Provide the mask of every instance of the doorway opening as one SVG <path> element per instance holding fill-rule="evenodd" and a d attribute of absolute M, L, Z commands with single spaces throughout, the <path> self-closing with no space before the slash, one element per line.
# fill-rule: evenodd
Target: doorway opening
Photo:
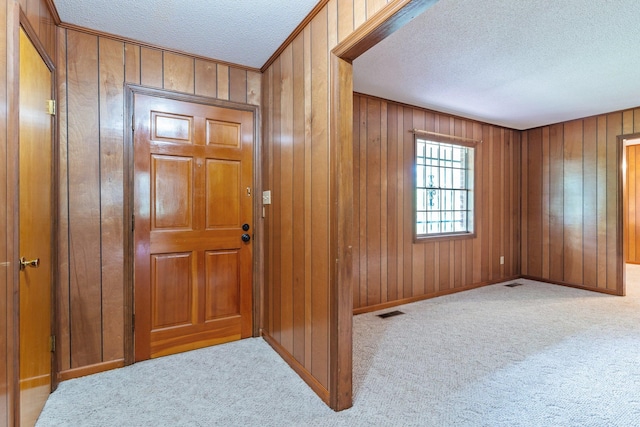
<path fill-rule="evenodd" d="M 622 167 L 623 235 L 624 255 L 623 260 L 625 272 L 623 288 L 624 295 L 640 295 L 640 135 L 630 135 L 622 137 Z"/>

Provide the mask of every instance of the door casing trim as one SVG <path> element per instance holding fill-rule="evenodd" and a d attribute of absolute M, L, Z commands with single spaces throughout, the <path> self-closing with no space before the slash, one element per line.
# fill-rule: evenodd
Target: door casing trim
<path fill-rule="evenodd" d="M 135 95 L 143 95 L 185 102 L 250 112 L 254 115 L 253 179 L 253 217 L 254 231 L 253 244 L 253 301 L 252 305 L 253 325 L 252 335 L 256 338 L 259 334 L 262 319 L 261 315 L 262 309 L 261 305 L 264 283 L 262 271 L 263 247 L 263 219 L 261 214 L 262 198 L 262 174 L 260 130 L 261 126 L 260 115 L 260 106 L 240 103 L 218 99 L 153 88 L 132 84 L 125 84 L 124 88 L 125 96 L 125 110 L 124 169 L 124 195 L 123 202 L 124 224 L 124 269 L 125 273 L 124 292 L 124 344 L 125 366 L 134 363 L 134 265 L 133 206 L 134 188 L 133 184 L 134 172 L 134 142 L 133 131 L 134 125 Z"/>

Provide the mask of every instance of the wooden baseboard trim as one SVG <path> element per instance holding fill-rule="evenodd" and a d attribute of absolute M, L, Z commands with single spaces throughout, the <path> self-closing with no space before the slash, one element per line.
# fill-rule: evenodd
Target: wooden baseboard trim
<path fill-rule="evenodd" d="M 497 280 L 481 282 L 474 284 L 456 288 L 443 290 L 432 293 L 388 302 L 354 309 L 353 314 L 357 315 L 389 308 L 420 301 L 442 296 L 456 293 L 499 283 L 517 279 L 523 276 L 519 275 L 508 277 Z"/>
<path fill-rule="evenodd" d="M 301 364 L 271 336 L 262 329 L 262 336 L 263 338 L 307 384 L 328 406 L 329 404 L 329 392 L 321 383 L 317 381 L 307 369 Z"/>
<path fill-rule="evenodd" d="M 592 287 L 581 285 L 547 279 L 526 275 L 522 275 L 521 278 L 526 279 L 557 285 L 574 288 L 606 294 L 611 295 L 618 296 L 622 296 L 615 290 Z"/>
<path fill-rule="evenodd" d="M 71 369 L 59 372 L 58 375 L 58 381 L 65 381 L 71 379 L 89 375 L 114 369 L 120 368 L 125 366 L 124 359 L 119 359 L 117 360 L 100 363 L 78 368 Z"/>

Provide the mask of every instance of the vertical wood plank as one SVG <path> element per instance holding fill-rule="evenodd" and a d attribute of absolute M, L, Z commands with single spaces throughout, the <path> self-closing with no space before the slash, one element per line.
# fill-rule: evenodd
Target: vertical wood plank
<path fill-rule="evenodd" d="M 159 50 L 141 47 L 140 58 L 141 76 L 140 81 L 142 85 L 159 88 L 163 88 L 163 52 Z"/>
<path fill-rule="evenodd" d="M 421 244 L 412 244 L 412 253 L 413 257 L 412 262 L 412 279 L 413 283 L 412 290 L 412 295 L 423 295 L 425 292 L 425 245 Z M 420 129 L 425 129 L 427 120 L 425 112 L 417 109 L 412 109 L 413 119 L 413 127 Z M 410 215 L 411 221 L 409 224 L 411 240 L 413 238 L 413 224 L 415 220 L 413 209 L 413 201 L 414 195 L 412 190 L 410 194 L 411 203 L 410 201 L 411 211 Z M 415 165 L 415 143 L 412 138 L 410 149 L 411 155 L 411 162 L 407 165 Z M 415 167 L 409 167 L 411 175 L 410 180 L 413 189 L 415 185 Z M 435 268 L 441 268 L 437 264 Z"/>
<path fill-rule="evenodd" d="M 584 204 L 583 195 L 584 178 L 583 173 L 583 120 L 575 120 L 564 125 L 564 173 L 563 182 L 564 204 L 563 208 L 564 216 L 563 230 L 564 234 L 564 244 L 563 248 L 564 258 L 564 282 L 579 284 L 583 282 L 583 208 Z"/>
<path fill-rule="evenodd" d="M 584 120 L 583 135 L 584 133 L 583 146 L 584 188 L 583 211 L 583 285 L 591 287 L 597 287 L 597 244 L 598 240 L 597 233 L 598 229 L 597 222 L 597 148 L 596 133 L 597 119 L 593 117 Z"/>
<path fill-rule="evenodd" d="M 387 108 L 386 123 L 387 121 L 387 187 L 387 207 L 386 211 L 387 217 L 387 252 L 386 256 L 387 272 L 387 295 L 389 301 L 394 301 L 398 299 L 398 282 L 397 278 L 398 274 L 398 229 L 397 225 L 398 219 L 397 215 L 398 211 L 398 150 L 397 146 L 398 142 L 398 125 L 397 114 L 398 106 L 390 102 Z"/>
<path fill-rule="evenodd" d="M 304 177 L 305 187 L 304 212 L 305 220 L 305 356 L 304 365 L 307 370 L 311 371 L 312 363 L 312 325 L 313 327 L 312 309 L 312 224 L 310 219 L 313 206 L 312 203 L 312 152 L 311 148 L 312 144 L 312 83 L 311 26 L 307 26 L 304 31 L 304 67 L 305 119 L 304 124 L 305 128 L 305 173 Z"/>
<path fill-rule="evenodd" d="M 563 162 L 564 152 L 564 123 L 550 126 L 550 188 L 549 203 L 550 207 L 549 228 L 550 236 L 554 236 L 549 241 L 549 279 L 556 281 L 563 281 L 564 277 L 564 202 L 564 166 Z"/>
<path fill-rule="evenodd" d="M 386 5 L 386 0 L 367 0 L 367 19 L 369 19 L 373 16 L 381 9 Z"/>
<path fill-rule="evenodd" d="M 521 257 L 520 272 L 524 275 L 529 275 L 528 264 L 529 255 L 528 252 L 528 239 L 529 233 L 528 229 L 529 219 L 529 213 L 528 209 L 529 203 L 528 197 L 529 189 L 528 179 L 529 175 L 529 169 L 528 165 L 530 164 L 529 149 L 528 139 L 531 131 L 526 131 L 522 133 L 521 146 L 521 175 L 522 177 L 520 190 L 521 198 L 521 238 L 520 242 L 521 248 Z"/>
<path fill-rule="evenodd" d="M 240 103 L 247 103 L 247 70 L 241 69 L 234 67 L 230 67 L 229 72 L 229 100 Z"/>
<path fill-rule="evenodd" d="M 71 354 L 70 295 L 69 244 L 69 208 L 68 197 L 69 193 L 68 172 L 68 133 L 67 82 L 67 33 L 65 29 L 59 28 L 57 38 L 57 69 L 58 93 L 57 97 L 58 107 L 59 160 L 58 223 L 58 284 L 57 303 L 58 331 L 57 331 L 59 370 L 63 371 L 71 368 Z"/>
<path fill-rule="evenodd" d="M 367 20 L 367 13 L 366 9 L 367 5 L 367 0 L 353 0 L 353 11 L 354 29 L 357 29 L 361 25 Z"/>
<path fill-rule="evenodd" d="M 359 176 L 359 199 L 360 227 L 359 232 L 360 262 L 359 268 L 360 272 L 358 285 L 359 291 L 359 295 L 358 299 L 361 305 L 368 306 L 368 261 L 367 234 L 368 224 L 367 195 L 368 147 L 368 100 L 364 97 L 360 99 L 360 117 L 359 146 L 360 150 L 359 157 L 360 161 Z"/>
<path fill-rule="evenodd" d="M 618 286 L 618 282 L 622 280 L 618 275 L 618 224 L 619 220 L 618 185 L 619 164 L 618 163 L 618 142 L 617 137 L 623 133 L 623 113 L 614 113 L 607 115 L 607 179 L 607 198 L 606 202 L 607 234 L 607 288 L 614 291 Z"/>
<path fill-rule="evenodd" d="M 597 142 L 597 277 L 597 284 L 598 288 L 607 288 L 607 116 L 597 116 L 597 136 L 596 134 Z"/>
<path fill-rule="evenodd" d="M 196 95 L 210 97 L 216 97 L 217 93 L 217 64 L 212 61 L 208 61 L 200 59 L 195 59 L 195 66 L 194 89 Z"/>
<path fill-rule="evenodd" d="M 123 240 L 124 221 L 123 212 L 124 197 L 123 190 L 124 162 L 123 158 L 124 144 L 124 95 L 122 83 L 125 79 L 124 72 L 124 43 L 102 38 L 99 42 L 100 67 L 99 71 L 100 103 L 100 188 L 102 277 L 103 349 L 103 361 L 112 361 L 124 358 L 124 287 L 124 255 Z"/>
<path fill-rule="evenodd" d="M 251 105 L 261 105 L 261 98 L 260 96 L 261 92 L 260 81 L 261 83 L 260 72 L 247 71 L 247 85 L 246 102 Z M 296 76 L 300 76 L 297 73 Z"/>
<path fill-rule="evenodd" d="M 414 163 L 414 136 L 405 131 L 403 143 L 403 185 L 405 190 L 403 193 L 403 217 L 404 263 L 403 267 L 404 275 L 403 280 L 404 296 L 406 298 L 414 296 L 413 267 L 414 269 L 412 247 L 413 249 L 413 220 L 414 222 L 412 192 L 406 190 L 412 188 L 413 184 L 412 168 L 407 168 L 406 166 Z M 414 117 L 412 109 L 408 107 L 403 107 L 403 121 L 404 129 L 413 129 L 414 125 L 413 121 Z"/>
<path fill-rule="evenodd" d="M 272 174 L 272 208 L 273 226 L 272 243 L 273 247 L 272 260 L 272 275 L 273 315 L 271 335 L 276 341 L 281 342 L 282 322 L 282 232 L 282 196 L 281 192 L 282 178 L 281 136 L 282 113 L 282 103 L 281 57 L 273 63 L 273 78 L 272 82 L 273 92 L 272 140 L 273 165 Z M 220 79 L 218 86 L 220 90 Z M 221 67 L 218 66 L 218 73 Z"/>
<path fill-rule="evenodd" d="M 194 58 L 169 52 L 164 52 L 163 67 L 163 89 L 193 94 L 195 91 L 194 74 Z"/>
<path fill-rule="evenodd" d="M 217 64 L 217 98 L 225 100 L 229 100 L 230 93 L 229 82 L 230 77 L 229 74 L 229 67 L 221 64 Z M 277 95 L 279 93 L 274 91 Z"/>
<path fill-rule="evenodd" d="M 380 211 L 381 215 L 380 220 L 380 251 L 381 257 L 380 261 L 381 265 L 380 271 L 381 279 L 381 302 L 388 302 L 388 262 L 389 258 L 388 249 L 388 231 L 387 227 L 388 215 L 388 196 L 387 191 L 388 187 L 387 166 L 388 147 L 387 134 L 387 127 L 388 123 L 387 112 L 387 103 L 382 101 L 380 115 L 380 161 L 380 184 L 381 188 L 380 197 Z"/>
<path fill-rule="evenodd" d="M 367 193 L 366 202 L 366 221 L 367 279 L 366 283 L 367 289 L 367 304 L 372 305 L 381 303 L 381 238 L 380 233 L 381 223 L 381 104 L 379 100 L 368 99 L 367 104 L 367 172 L 365 184 Z"/>
<path fill-rule="evenodd" d="M 481 225 L 486 214 L 484 211 L 484 203 L 481 194 L 480 186 L 482 185 L 484 178 L 483 158 L 484 154 L 484 143 L 476 145 L 475 154 L 476 158 L 474 167 L 476 167 L 474 184 L 475 194 L 475 208 L 474 228 L 477 237 L 473 240 L 473 283 L 479 283 L 482 279 L 482 261 L 483 255 L 482 246 L 482 242 L 484 238 L 484 231 Z M 474 122 L 471 129 L 472 135 L 472 139 L 482 139 L 482 128 L 479 123 Z"/>
<path fill-rule="evenodd" d="M 135 84 L 141 84 L 141 51 L 140 46 L 133 44 L 125 43 L 125 82 Z"/>
<path fill-rule="evenodd" d="M 328 389 L 329 381 L 329 305 L 328 285 L 329 281 L 329 244 L 328 240 L 329 220 L 328 191 L 329 184 L 328 167 L 329 163 L 328 140 L 328 113 L 326 109 L 315 109 L 312 125 L 312 155 L 311 188 L 313 204 L 311 213 L 312 233 L 312 321 L 313 325 L 311 374 Z M 311 35 L 312 97 L 314 105 L 328 105 L 328 48 L 327 11 L 325 7 L 311 22 Z"/>
<path fill-rule="evenodd" d="M 397 123 L 398 133 L 396 138 L 397 152 L 397 180 L 398 184 L 397 189 L 397 229 L 396 234 L 398 239 L 397 252 L 398 250 L 397 267 L 397 279 L 398 297 L 404 297 L 404 292 L 405 288 L 404 281 L 404 256 L 405 258 L 404 245 L 405 238 L 404 231 L 404 194 L 405 190 L 404 176 L 406 168 L 404 166 L 404 140 L 406 133 L 403 126 L 404 122 L 404 109 L 400 106 L 397 107 Z"/>
<path fill-rule="evenodd" d="M 528 171 L 527 194 L 528 192 L 527 221 L 527 274 L 536 277 L 542 277 L 542 211 L 541 207 L 542 191 L 542 129 L 536 129 L 528 132 L 528 141 L 527 145 L 528 149 L 527 157 Z"/>
<path fill-rule="evenodd" d="M 280 230 L 281 274 L 280 278 L 281 294 L 281 336 L 280 343 L 289 353 L 293 354 L 293 226 L 294 222 L 293 177 L 293 75 L 293 52 L 292 45 L 288 45 L 280 57 L 281 81 L 280 92 L 281 96 L 280 153 L 280 189 L 279 193 L 281 222 L 284 226 Z"/>
<path fill-rule="evenodd" d="M 298 214 L 298 206 L 303 205 L 305 198 L 304 170 L 305 164 L 305 128 L 304 105 L 305 101 L 304 72 L 304 40 L 302 34 L 294 40 L 292 47 L 293 73 L 293 136 L 292 140 L 293 148 L 293 190 L 292 199 L 294 215 Z M 306 215 L 293 223 L 292 231 L 293 257 L 293 354 L 297 361 L 304 361 L 305 355 L 305 258 L 304 251 L 300 249 L 305 247 L 305 235 Z"/>
<path fill-rule="evenodd" d="M 541 246 L 542 254 L 542 270 L 541 277 L 549 279 L 550 275 L 550 219 L 551 221 L 550 198 L 551 192 L 550 177 L 551 165 L 554 161 L 550 154 L 550 128 L 546 126 L 541 129 L 542 133 L 542 194 L 540 195 L 542 208 L 541 218 L 542 224 Z"/>
<path fill-rule="evenodd" d="M 361 101 L 360 97 L 354 94 L 353 109 L 353 161 L 354 165 L 353 174 L 353 183 L 354 193 L 353 197 L 354 221 L 353 268 L 352 288 L 354 309 L 364 306 L 360 299 L 361 280 L 360 273 L 361 258 L 364 254 L 360 245 L 362 230 L 361 211 L 360 206 L 361 202 L 360 179 L 361 169 L 360 148 L 360 105 Z"/>
<path fill-rule="evenodd" d="M 353 0 L 338 0 L 338 42 L 342 42 L 345 38 L 353 32 L 354 18 Z"/>
<path fill-rule="evenodd" d="M 68 73 L 75 78 L 68 83 L 68 175 L 70 192 L 68 201 L 69 207 L 70 278 L 71 368 L 94 364 L 102 361 L 101 268 L 100 263 L 95 261 L 101 259 L 100 248 L 101 243 L 100 182 L 99 140 L 98 69 L 98 42 L 97 37 L 73 31 L 68 31 Z"/>

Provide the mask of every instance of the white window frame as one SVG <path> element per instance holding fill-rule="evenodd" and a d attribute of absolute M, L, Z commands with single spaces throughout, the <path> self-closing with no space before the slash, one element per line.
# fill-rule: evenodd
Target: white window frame
<path fill-rule="evenodd" d="M 477 189 L 476 184 L 476 163 L 477 153 L 475 144 L 463 143 L 442 138 L 434 138 L 430 136 L 415 135 L 414 139 L 413 178 L 413 220 L 414 238 L 415 242 L 442 239 L 475 238 L 476 206 Z M 442 155 L 440 154 L 430 158 L 427 152 L 419 153 L 419 144 L 424 144 L 425 149 L 430 146 L 432 152 L 437 147 L 437 152 L 457 153 L 465 158 Z M 461 162 L 464 166 L 463 178 L 458 175 L 454 186 L 454 174 Z M 463 207 L 459 206 L 456 210 L 455 199 L 467 195 Z M 429 219 L 438 224 L 438 230 L 430 232 L 427 228 L 429 223 Z M 439 177 L 434 179 L 432 174 L 428 174 L 429 170 L 443 176 L 441 185 Z M 419 172 L 424 174 L 423 178 L 418 177 Z M 464 179 L 464 184 L 459 180 Z M 424 227 L 418 225 L 424 223 Z"/>

